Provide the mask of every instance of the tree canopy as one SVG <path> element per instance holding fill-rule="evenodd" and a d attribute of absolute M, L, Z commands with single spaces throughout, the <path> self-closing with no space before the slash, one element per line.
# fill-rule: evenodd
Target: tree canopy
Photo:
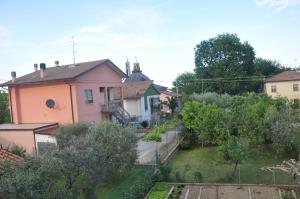
<path fill-rule="evenodd" d="M 8 94 L 0 90 L 0 124 L 3 123 L 9 123 L 10 121 L 10 115 L 8 98 Z"/>
<path fill-rule="evenodd" d="M 263 58 L 256 58 L 254 49 L 247 41 L 243 42 L 240 39 L 236 34 L 225 33 L 209 39 L 201 41 L 195 48 L 195 66 L 194 73 L 190 72 L 186 72 L 178 76 L 172 85 L 176 86 L 177 81 L 179 92 L 189 94 L 193 93 L 212 92 L 234 94 L 240 94 L 248 92 L 261 92 L 263 89 L 263 83 L 264 77 L 277 74 L 285 70 L 289 70 L 276 61 L 261 59 Z"/>

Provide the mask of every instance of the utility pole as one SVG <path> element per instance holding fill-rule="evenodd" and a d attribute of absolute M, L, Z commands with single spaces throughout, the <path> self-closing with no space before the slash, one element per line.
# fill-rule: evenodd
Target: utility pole
<path fill-rule="evenodd" d="M 75 67 L 76 62 L 75 58 L 75 54 L 76 50 L 75 52 L 75 46 L 76 44 L 74 40 L 74 36 L 72 36 L 72 40 L 71 41 L 67 41 L 72 43 L 72 47 L 73 59 L 73 63 Z"/>
<path fill-rule="evenodd" d="M 203 85 L 204 87 L 203 83 L 203 79 L 201 80 L 202 84 L 202 95 L 203 93 L 204 89 Z"/>

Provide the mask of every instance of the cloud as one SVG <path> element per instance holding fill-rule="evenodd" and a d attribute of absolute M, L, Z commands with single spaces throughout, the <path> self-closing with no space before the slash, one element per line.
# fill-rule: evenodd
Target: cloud
<path fill-rule="evenodd" d="M 286 8 L 298 5 L 300 5 L 300 0 L 255 0 L 256 4 L 259 6 L 267 6 L 267 7 L 275 9 L 276 12 L 286 9 Z"/>
<path fill-rule="evenodd" d="M 101 45 L 102 46 L 106 45 L 111 47 L 128 48 L 134 48 L 141 47 L 152 44 L 158 40 L 159 35 L 158 33 L 163 22 L 162 18 L 157 12 L 150 8 L 143 8 L 136 7 L 132 8 L 124 9 L 120 12 L 114 16 L 104 19 L 99 23 L 94 25 L 81 27 L 77 30 L 73 31 L 73 33 L 69 35 L 65 35 L 60 41 L 66 44 L 66 41 L 70 40 L 71 36 L 74 35 L 76 42 L 80 45 L 97 46 Z"/>

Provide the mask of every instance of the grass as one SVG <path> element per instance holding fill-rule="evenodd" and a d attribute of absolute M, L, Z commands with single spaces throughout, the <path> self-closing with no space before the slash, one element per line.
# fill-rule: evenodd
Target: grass
<path fill-rule="evenodd" d="M 140 176 L 145 174 L 146 172 L 146 170 L 142 169 L 135 169 L 129 172 L 125 175 L 121 177 L 116 178 L 111 184 L 103 186 L 99 186 L 97 189 L 97 194 L 99 198 L 104 199 L 117 199 L 121 198 L 122 194 L 123 193 L 127 190 L 129 189 L 133 182 L 137 180 Z"/>
<path fill-rule="evenodd" d="M 236 175 L 232 182 L 228 177 L 233 173 L 234 165 L 224 161 L 218 152 L 217 147 L 208 147 L 206 148 L 198 148 L 191 150 L 183 151 L 179 151 L 176 155 L 170 162 L 171 168 L 172 166 L 171 180 L 178 181 L 178 172 L 182 181 L 189 182 L 196 182 L 194 175 L 195 172 L 201 172 L 203 178 L 203 182 L 231 182 L 238 183 L 238 175 Z M 249 158 L 240 164 L 240 182 L 243 183 L 266 184 L 273 184 L 273 174 L 268 171 L 262 171 L 260 168 L 264 166 L 271 166 L 279 164 L 284 160 L 294 158 L 295 154 L 283 154 L 277 155 L 269 147 L 262 147 L 252 152 Z M 294 180 L 291 177 L 284 173 L 277 171 L 275 174 L 275 178 L 276 184 L 295 184 Z"/>
<path fill-rule="evenodd" d="M 152 189 L 151 193 L 149 194 L 148 199 L 159 199 L 166 198 L 168 194 L 170 187 L 170 185 L 162 183 L 156 183 Z"/>

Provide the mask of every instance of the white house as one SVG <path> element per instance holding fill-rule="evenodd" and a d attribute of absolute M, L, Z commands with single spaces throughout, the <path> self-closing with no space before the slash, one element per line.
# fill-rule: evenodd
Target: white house
<path fill-rule="evenodd" d="M 124 84 L 124 109 L 130 114 L 132 121 L 136 121 L 138 122 L 145 121 L 145 120 L 149 122 L 149 124 L 154 121 L 159 119 L 160 113 L 160 94 L 157 90 L 153 84 L 153 81 L 137 81 L 135 82 L 129 82 Z"/>

